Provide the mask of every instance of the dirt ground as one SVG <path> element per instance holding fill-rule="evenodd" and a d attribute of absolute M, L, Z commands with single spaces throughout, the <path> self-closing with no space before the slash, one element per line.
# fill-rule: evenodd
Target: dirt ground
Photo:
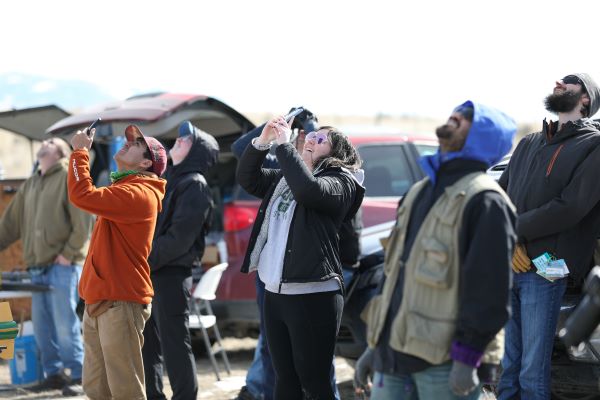
<path fill-rule="evenodd" d="M 241 388 L 245 383 L 245 377 L 252 360 L 257 340 L 248 338 L 244 339 L 236 339 L 228 338 L 223 341 L 232 368 L 231 375 L 227 375 L 221 362 L 220 365 L 221 381 L 217 381 L 207 356 L 198 355 L 196 359 L 200 392 L 197 399 L 216 400 L 227 400 L 234 399 Z M 57 399 L 63 397 L 60 391 L 50 391 L 42 393 L 31 393 L 23 388 L 17 388 L 10 384 L 11 380 L 8 361 L 0 360 L 0 399 L 27 400 Z M 343 400 L 354 400 L 352 385 L 353 368 L 343 358 L 336 358 L 336 372 L 341 395 Z M 172 394 L 167 376 L 164 377 L 165 393 L 169 399 Z M 70 399 L 86 399 L 83 397 L 70 397 Z M 194 345 L 202 346 L 201 342 Z"/>
<path fill-rule="evenodd" d="M 194 342 L 194 348 L 197 355 L 196 360 L 199 389 L 198 399 L 207 400 L 231 400 L 235 398 L 240 389 L 245 383 L 245 377 L 252 360 L 257 340 L 252 338 L 238 339 L 228 338 L 223 341 L 232 369 L 230 376 L 225 372 L 223 364 L 219 363 L 221 375 L 221 381 L 217 381 L 208 359 L 205 355 L 201 355 L 202 342 Z M 25 400 L 39 400 L 64 398 L 60 391 L 51 391 L 40 393 L 32 393 L 23 388 L 16 387 L 11 384 L 8 360 L 0 360 L 0 399 Z M 336 377 L 342 400 L 355 400 L 352 384 L 354 369 L 345 359 L 337 357 L 336 362 Z M 165 394 L 169 399 L 172 394 L 168 379 L 165 375 L 164 379 L 165 389 Z M 494 396 L 490 394 L 483 394 L 483 400 L 495 400 Z M 85 395 L 78 397 L 70 397 L 70 399 L 86 399 Z"/>

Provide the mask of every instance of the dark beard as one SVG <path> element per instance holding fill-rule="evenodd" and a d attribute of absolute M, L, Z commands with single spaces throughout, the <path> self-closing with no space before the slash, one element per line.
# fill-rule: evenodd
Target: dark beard
<path fill-rule="evenodd" d="M 546 110 L 550 112 L 555 114 L 562 113 L 568 113 L 573 111 L 579 102 L 583 94 L 582 92 L 577 93 L 570 91 L 563 91 L 565 92 L 556 94 L 552 93 L 545 98 L 545 106 Z"/>
<path fill-rule="evenodd" d="M 441 152 L 453 152 L 460 151 L 463 147 L 466 141 L 466 135 L 462 135 L 459 129 L 451 125 L 445 124 L 446 125 L 439 126 L 436 130 L 436 134 L 439 139 L 440 147 Z"/>
<path fill-rule="evenodd" d="M 455 128 L 451 127 L 447 124 L 439 126 L 436 130 L 436 136 L 440 139 L 448 139 L 452 137 L 453 133 L 455 130 Z"/>

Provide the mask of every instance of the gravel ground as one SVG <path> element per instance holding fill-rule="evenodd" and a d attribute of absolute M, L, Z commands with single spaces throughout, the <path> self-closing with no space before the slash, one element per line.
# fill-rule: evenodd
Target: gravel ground
<path fill-rule="evenodd" d="M 202 355 L 202 342 L 194 342 L 194 348 L 197 355 L 196 359 L 199 385 L 200 387 L 198 399 L 209 400 L 230 400 L 235 398 L 240 389 L 245 383 L 245 377 L 252 360 L 254 351 L 257 341 L 251 338 L 239 339 L 228 338 L 223 341 L 232 368 L 230 376 L 224 370 L 224 366 L 220 362 L 221 381 L 217 381 L 207 356 Z M 64 398 L 60 391 L 51 391 L 40 393 L 32 393 L 23 388 L 19 388 L 10 384 L 9 362 L 5 360 L 0 360 L 0 399 L 27 400 L 35 400 Z M 352 385 L 353 368 L 345 359 L 337 357 L 336 362 L 336 375 L 342 400 L 355 400 Z M 164 380 L 166 397 L 170 398 L 172 394 L 168 379 L 165 375 Z M 494 400 L 493 395 L 483 395 L 484 400 Z M 78 397 L 70 397 L 70 399 L 86 399 L 85 395 Z"/>
<path fill-rule="evenodd" d="M 221 374 L 221 381 L 217 381 L 207 357 L 199 354 L 196 358 L 200 391 L 197 399 L 216 400 L 227 400 L 234 399 L 241 388 L 245 383 L 245 375 L 251 363 L 256 343 L 256 339 L 236 339 L 228 338 L 223 341 L 232 368 L 231 375 L 227 375 L 222 364 L 220 364 Z M 0 360 L 0 399 L 29 400 L 54 399 L 63 397 L 60 391 L 51 391 L 40 393 L 31 393 L 23 388 L 16 388 L 10 384 L 9 363 L 4 360 Z M 352 381 L 353 369 L 343 358 L 336 358 L 336 372 L 343 400 L 349 400 L 353 399 Z M 168 379 L 165 375 L 165 393 L 169 399 L 172 394 Z M 73 399 L 86 399 L 82 397 L 69 397 Z M 195 347 L 201 348 L 202 344 L 198 342 Z"/>

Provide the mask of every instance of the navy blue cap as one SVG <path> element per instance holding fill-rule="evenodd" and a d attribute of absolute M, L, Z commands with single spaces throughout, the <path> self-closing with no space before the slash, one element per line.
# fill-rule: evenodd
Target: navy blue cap
<path fill-rule="evenodd" d="M 183 137 L 194 134 L 194 127 L 190 121 L 184 121 L 180 124 L 179 129 L 179 137 Z"/>

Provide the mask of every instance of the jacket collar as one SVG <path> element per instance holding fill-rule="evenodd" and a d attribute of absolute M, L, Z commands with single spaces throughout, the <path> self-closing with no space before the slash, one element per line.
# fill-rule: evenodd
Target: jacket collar
<path fill-rule="evenodd" d="M 544 118 L 542 125 L 542 134 L 543 132 L 547 143 L 552 144 L 561 142 L 571 137 L 590 131 L 589 129 L 596 130 L 593 121 L 587 118 L 583 118 L 573 121 L 568 121 L 559 128 L 558 121 L 548 121 Z"/>

